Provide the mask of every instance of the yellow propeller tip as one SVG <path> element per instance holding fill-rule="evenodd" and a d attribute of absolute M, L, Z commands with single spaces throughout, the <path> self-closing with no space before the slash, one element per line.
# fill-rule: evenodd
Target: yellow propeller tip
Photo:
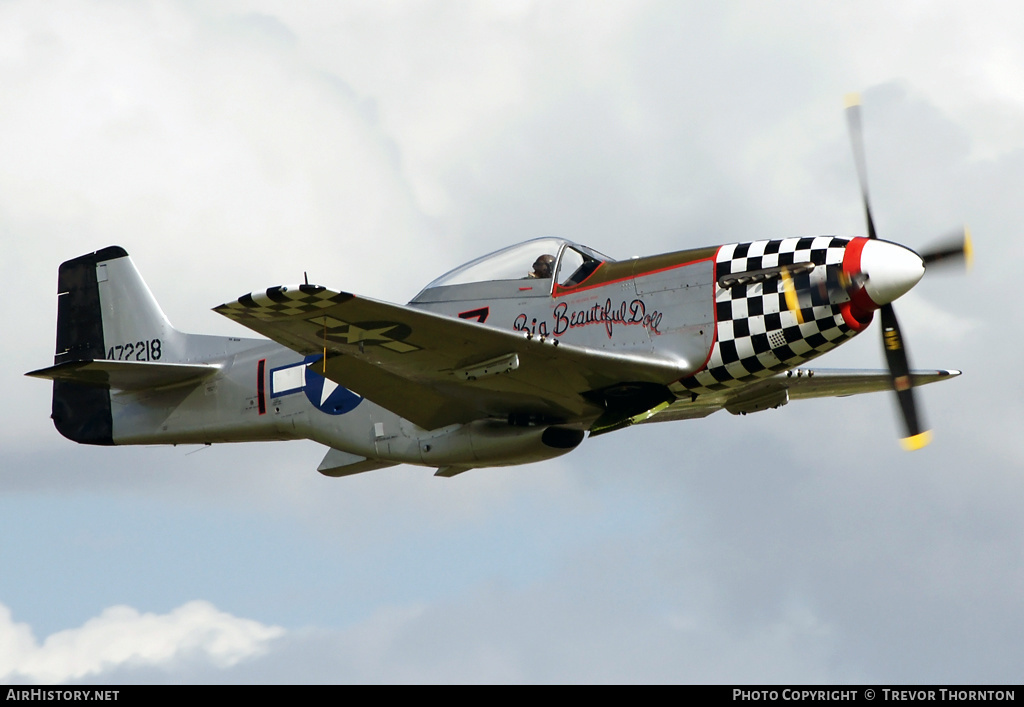
<path fill-rule="evenodd" d="M 964 240 L 963 249 L 966 267 L 969 269 L 972 267 L 974 254 L 973 249 L 973 244 L 969 228 L 965 226 L 964 233 Z"/>
<path fill-rule="evenodd" d="M 909 451 L 914 451 L 922 448 L 926 446 L 931 442 L 932 436 L 931 431 L 925 431 L 915 435 L 901 439 L 901 444 L 904 450 Z"/>
<path fill-rule="evenodd" d="M 846 94 L 845 99 L 845 107 L 849 108 L 861 105 L 861 98 L 860 93 L 855 92 Z"/>

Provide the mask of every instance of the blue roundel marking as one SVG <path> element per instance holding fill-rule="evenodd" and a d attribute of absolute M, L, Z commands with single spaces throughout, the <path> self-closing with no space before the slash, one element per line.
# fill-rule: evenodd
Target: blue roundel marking
<path fill-rule="evenodd" d="M 318 409 L 322 412 L 333 415 L 341 415 L 354 409 L 363 399 L 362 397 L 311 370 L 306 367 L 304 392 L 308 400 Z M 304 362 L 307 366 L 311 363 L 321 360 L 322 355 L 311 355 L 305 357 Z"/>

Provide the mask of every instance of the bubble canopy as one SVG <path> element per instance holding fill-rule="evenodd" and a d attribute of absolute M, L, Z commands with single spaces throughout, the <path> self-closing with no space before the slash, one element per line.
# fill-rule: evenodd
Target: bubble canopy
<path fill-rule="evenodd" d="M 424 292 L 435 288 L 482 282 L 533 279 L 549 279 L 556 277 L 561 286 L 577 285 L 601 263 L 613 259 L 587 247 L 560 238 L 542 237 L 508 247 L 478 258 L 448 272 L 427 285 Z"/>

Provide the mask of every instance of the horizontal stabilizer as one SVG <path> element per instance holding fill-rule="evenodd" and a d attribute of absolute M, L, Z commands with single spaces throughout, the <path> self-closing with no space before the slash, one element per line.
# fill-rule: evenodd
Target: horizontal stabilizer
<path fill-rule="evenodd" d="M 87 360 L 65 362 L 46 368 L 26 373 L 27 376 L 99 387 L 131 391 L 168 387 L 197 382 L 219 370 L 218 366 L 210 364 L 189 364 L 136 361 Z"/>

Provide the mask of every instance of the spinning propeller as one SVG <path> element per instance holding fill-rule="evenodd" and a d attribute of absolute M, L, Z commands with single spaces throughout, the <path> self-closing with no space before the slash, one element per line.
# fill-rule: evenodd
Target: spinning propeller
<path fill-rule="evenodd" d="M 851 306 L 869 317 L 874 308 L 881 310 L 883 348 L 907 434 L 902 440 L 903 448 L 910 450 L 918 449 L 930 443 L 931 432 L 925 429 L 915 401 L 913 377 L 910 372 L 909 358 L 892 302 L 913 287 L 923 275 L 926 269 L 940 265 L 970 265 L 972 251 L 969 231 L 965 228 L 962 236 L 945 239 L 934 247 L 920 254 L 902 246 L 878 239 L 869 201 L 859 95 L 847 96 L 846 110 L 854 156 L 866 217 L 868 239 L 854 239 L 847 248 L 848 256 L 854 247 L 855 269 L 867 277 L 862 286 L 851 293 Z"/>

